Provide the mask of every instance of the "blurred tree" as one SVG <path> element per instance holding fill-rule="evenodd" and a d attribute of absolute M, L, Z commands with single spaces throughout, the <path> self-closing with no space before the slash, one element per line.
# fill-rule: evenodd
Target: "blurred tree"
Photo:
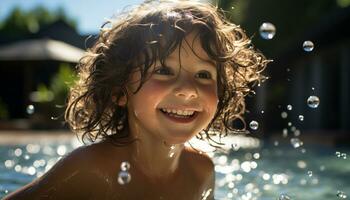
<path fill-rule="evenodd" d="M 56 11 L 52 12 L 42 6 L 38 6 L 28 11 L 22 11 L 19 7 L 15 7 L 10 13 L 0 24 L 0 32 L 15 37 L 38 32 L 40 28 L 55 21 L 60 19 L 64 21 L 70 25 L 76 30 L 76 21 L 67 16 L 63 8 L 58 8 Z"/>

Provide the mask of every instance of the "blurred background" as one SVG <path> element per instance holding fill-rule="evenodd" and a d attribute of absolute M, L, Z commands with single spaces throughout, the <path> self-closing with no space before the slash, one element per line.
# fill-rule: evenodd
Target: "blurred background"
<path fill-rule="evenodd" d="M 302 130 L 305 137 L 310 136 L 312 142 L 330 143 L 334 145 L 349 145 L 350 125 L 349 87 L 350 47 L 349 33 L 350 15 L 350 0 L 303 0 L 288 1 L 266 0 L 220 0 L 211 2 L 223 9 L 234 23 L 240 24 L 252 38 L 253 44 L 274 62 L 270 64 L 265 73 L 270 79 L 256 89 L 256 94 L 248 96 L 248 110 L 246 114 L 247 124 L 254 119 L 260 127 L 255 132 L 257 137 L 269 139 L 274 135 L 281 135 L 284 127 L 288 126 L 296 130 Z M 105 21 L 123 8 L 141 3 L 141 0 L 125 1 L 105 0 L 101 1 L 35 0 L 1 0 L 0 6 L 0 130 L 68 130 L 63 121 L 63 116 L 68 88 L 76 78 L 74 67 L 86 48 L 91 47 L 100 27 Z M 260 35 L 259 27 L 267 22 L 275 26 L 274 37 L 266 39 Z M 309 96 L 319 97 L 319 105 L 315 110 L 306 104 Z M 312 41 L 315 48 L 311 51 L 305 51 L 302 46 L 304 41 Z"/>
<path fill-rule="evenodd" d="M 272 60 L 264 74 L 270 78 L 256 88 L 256 93 L 247 96 L 246 127 L 250 134 L 235 135 L 229 138 L 226 147 L 229 151 L 225 155 L 218 152 L 212 154 L 216 173 L 215 199 L 261 200 L 276 199 L 322 200 L 347 198 L 350 190 L 350 165 L 347 156 L 350 145 L 350 70 L 350 0 L 291 0 L 287 1 L 269 0 L 212 0 L 212 4 L 224 10 L 231 21 L 241 26 L 251 38 L 254 46 Z M 67 127 L 63 117 L 68 89 L 76 79 L 75 66 L 87 48 L 92 46 L 102 24 L 123 8 L 139 4 L 140 0 L 0 0 L 0 198 L 26 184 L 45 173 L 64 155 L 81 145 Z"/>

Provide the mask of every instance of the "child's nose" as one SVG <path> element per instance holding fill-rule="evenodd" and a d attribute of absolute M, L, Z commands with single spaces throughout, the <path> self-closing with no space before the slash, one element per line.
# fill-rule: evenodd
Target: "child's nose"
<path fill-rule="evenodd" d="M 188 100 L 199 97 L 198 96 L 198 93 L 194 80 L 191 80 L 191 78 L 182 76 L 178 77 L 176 86 L 174 90 L 175 97 L 176 96 L 182 98 L 186 99 L 184 100 Z"/>

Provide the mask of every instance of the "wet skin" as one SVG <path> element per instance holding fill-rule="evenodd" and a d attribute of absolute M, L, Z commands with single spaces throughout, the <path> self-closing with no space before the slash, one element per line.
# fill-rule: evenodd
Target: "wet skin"
<path fill-rule="evenodd" d="M 214 65 L 207 61 L 208 57 L 192 33 L 185 38 L 191 46 L 193 40 L 193 49 L 202 59 L 195 56 L 188 44 L 184 43 L 179 54 L 179 48 L 174 51 L 166 61 L 166 66 L 160 66 L 159 62 L 154 65 L 155 73 L 151 75 L 138 93 L 132 93 L 138 85 L 139 75 L 136 71 L 130 78 L 127 101 L 116 103 L 120 105 L 124 103 L 128 110 L 129 133 L 132 138 L 136 137 L 137 141 L 122 147 L 115 146 L 107 139 L 101 142 L 79 148 L 61 160 L 45 175 L 10 195 L 6 199 L 122 199 L 151 199 L 198 200 L 208 190 L 214 190 L 214 167 L 212 161 L 206 155 L 185 147 L 182 145 L 207 126 L 215 114 L 217 102 L 217 95 L 216 70 Z M 131 166 L 129 172 L 131 176 L 131 180 L 128 184 L 120 185 L 117 180 L 120 169 L 120 164 L 124 161 L 128 161 Z M 167 113 L 173 110 L 181 111 L 194 114 L 186 116 L 180 116 Z M 214 199 L 212 191 L 207 199 Z"/>

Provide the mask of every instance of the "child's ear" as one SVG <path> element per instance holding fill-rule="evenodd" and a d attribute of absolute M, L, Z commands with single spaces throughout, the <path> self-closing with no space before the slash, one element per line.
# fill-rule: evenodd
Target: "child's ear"
<path fill-rule="evenodd" d="M 126 107 L 127 99 L 126 95 L 122 95 L 124 96 L 120 97 L 120 99 L 116 102 L 118 106 L 124 107 L 125 105 Z"/>
<path fill-rule="evenodd" d="M 117 105 L 122 107 L 126 106 L 127 102 L 127 97 L 124 91 L 123 94 L 119 99 L 118 101 L 117 92 L 113 92 L 112 97 L 112 102 L 116 103 Z"/>

